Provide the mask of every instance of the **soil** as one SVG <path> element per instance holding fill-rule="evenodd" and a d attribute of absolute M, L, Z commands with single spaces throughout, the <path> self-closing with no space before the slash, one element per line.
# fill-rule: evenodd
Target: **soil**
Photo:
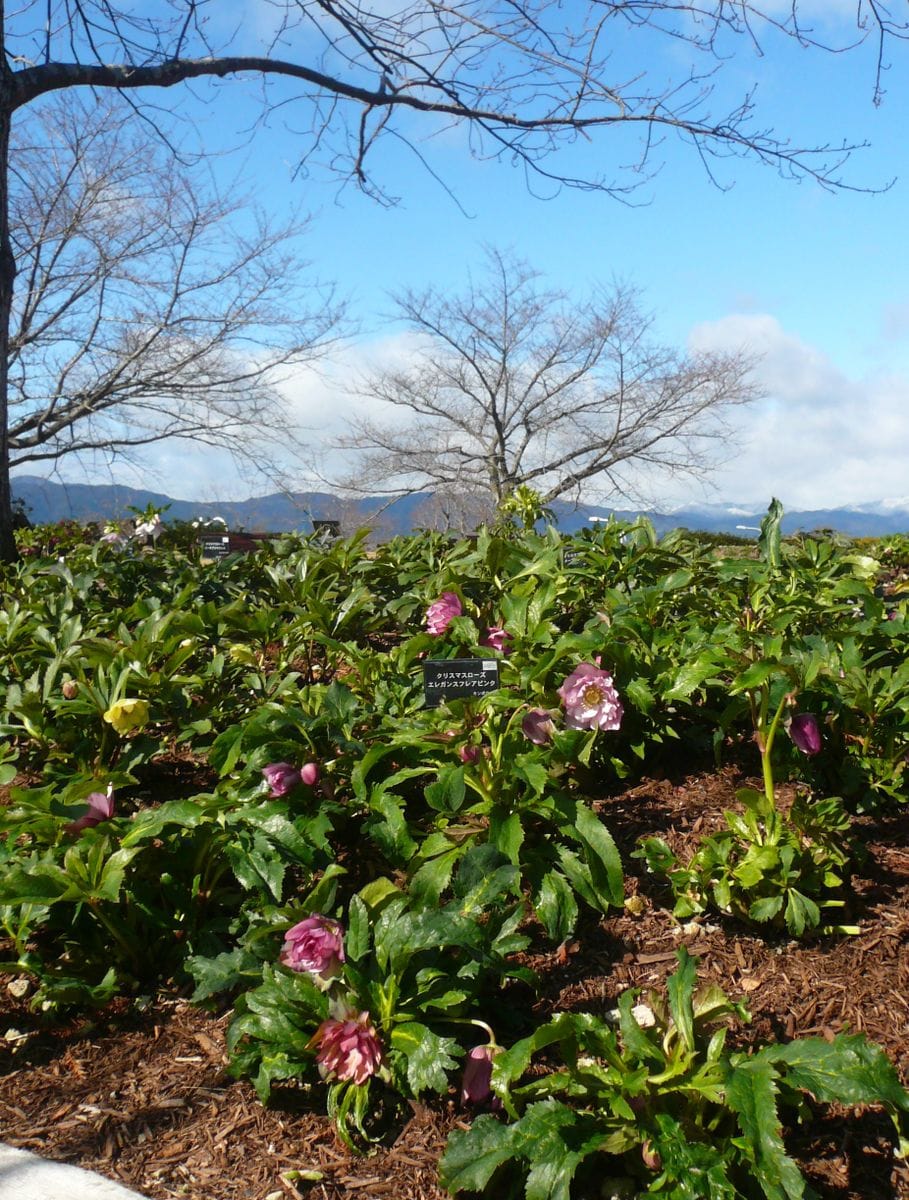
<path fill-rule="evenodd" d="M 390 1143 L 368 1157 L 355 1157 L 340 1144 L 313 1097 L 300 1089 L 284 1089 L 268 1109 L 259 1103 L 250 1085 L 225 1075 L 224 1035 L 231 1016 L 195 1009 L 179 996 L 157 996 L 143 1007 L 122 1002 L 51 1028 L 3 986 L 0 1000 L 0 1123 L 0 1140 L 53 1159 L 78 1164 L 109 1176 L 156 1200 L 264 1200 L 387 1197 L 397 1200 L 444 1200 L 435 1176 L 448 1131 L 470 1119 L 452 1097 L 412 1108 Z M 641 834 L 659 833 L 686 856 L 701 834 L 719 827 L 738 787 L 750 782 L 730 768 L 645 781 L 602 802 L 602 813 L 624 856 L 628 893 L 643 900 L 622 914 L 584 924 L 568 944 L 527 957 L 541 976 L 541 990 L 526 997 L 528 1013 L 540 1021 L 558 1009 L 612 1009 L 620 992 L 630 986 L 653 987 L 673 970 L 681 943 L 699 958 L 699 974 L 750 1005 L 753 1021 L 736 1035 L 742 1043 L 861 1031 L 884 1047 L 909 1085 L 909 806 L 880 819 L 860 818 L 868 858 L 853 876 L 848 921 L 861 925 L 858 936 L 821 937 L 801 943 L 712 917 L 682 926 L 671 917 L 667 891 L 629 856 Z M 810 1119 L 786 1134 L 787 1145 L 821 1200 L 909 1200 L 909 1166 L 894 1159 L 893 1126 L 881 1112 L 817 1107 Z"/>

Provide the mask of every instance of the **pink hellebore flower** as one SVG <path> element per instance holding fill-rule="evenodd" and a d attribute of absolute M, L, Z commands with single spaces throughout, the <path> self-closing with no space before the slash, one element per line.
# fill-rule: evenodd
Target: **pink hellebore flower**
<path fill-rule="evenodd" d="M 616 730 L 620 728 L 623 710 L 611 676 L 605 671 L 589 663 L 582 663 L 567 677 L 558 691 L 565 708 L 567 727 L 577 729 Z"/>
<path fill-rule="evenodd" d="M 262 774 L 266 781 L 272 798 L 279 798 L 286 795 L 301 782 L 301 771 L 287 763 L 282 762 L 268 765 L 262 769 Z"/>
<path fill-rule="evenodd" d="M 493 1059 L 501 1048 L 493 1045 L 481 1045 L 473 1048 L 468 1054 L 462 1078 L 460 1097 L 461 1104 L 483 1105 L 492 1098 L 491 1081 Z M 498 1103 L 493 1098 L 493 1107 Z"/>
<path fill-rule="evenodd" d="M 793 742 L 800 751 L 807 755 L 812 756 L 820 752 L 822 748 L 822 737 L 817 717 L 809 713 L 801 713 L 792 717 L 787 726 L 789 734 Z"/>
<path fill-rule="evenodd" d="M 544 745 L 550 743 L 555 730 L 555 725 L 550 712 L 544 709 L 536 708 L 528 711 L 523 718 L 521 725 L 523 735 L 536 745 Z"/>
<path fill-rule="evenodd" d="M 480 640 L 480 645 L 489 647 L 500 653 L 507 654 L 509 653 L 506 642 L 511 639 L 511 635 L 503 628 L 499 627 L 491 627 L 487 629 L 486 636 Z"/>
<path fill-rule="evenodd" d="M 87 796 L 87 811 L 75 821 L 68 824 L 65 828 L 67 833 L 77 833 L 83 829 L 95 826 L 111 818 L 114 811 L 114 802 L 113 789 L 109 787 L 107 793 L 94 792 Z"/>
<path fill-rule="evenodd" d="M 321 1076 L 343 1081 L 349 1080 L 359 1085 L 378 1072 L 382 1062 L 382 1050 L 375 1028 L 370 1022 L 368 1011 L 357 1015 L 351 1014 L 345 1019 L 329 1018 L 320 1025 L 308 1045 L 317 1048 L 316 1059 Z"/>
<path fill-rule="evenodd" d="M 338 974 L 345 959 L 343 943 L 343 928 L 339 922 L 319 914 L 313 914 L 287 930 L 280 958 L 281 962 L 290 969 L 299 972 L 306 972 L 326 980 L 333 978 Z"/>
<path fill-rule="evenodd" d="M 439 636 L 445 633 L 452 619 L 462 614 L 462 604 L 456 593 L 448 591 L 442 593 L 441 597 L 428 607 L 426 614 L 426 624 L 429 633 L 435 636 Z"/>

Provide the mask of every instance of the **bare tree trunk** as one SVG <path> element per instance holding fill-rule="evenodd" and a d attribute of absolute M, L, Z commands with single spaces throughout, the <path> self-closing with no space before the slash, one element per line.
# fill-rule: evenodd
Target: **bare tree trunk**
<path fill-rule="evenodd" d="M 14 562 L 19 557 L 14 533 L 9 463 L 8 398 L 8 364 L 9 336 L 16 265 L 10 238 L 8 190 L 8 167 L 10 134 L 13 108 L 12 97 L 13 82 L 2 46 L 0 44 L 0 562 Z M 3 4 L 0 0 L 0 32 L 4 21 Z"/>

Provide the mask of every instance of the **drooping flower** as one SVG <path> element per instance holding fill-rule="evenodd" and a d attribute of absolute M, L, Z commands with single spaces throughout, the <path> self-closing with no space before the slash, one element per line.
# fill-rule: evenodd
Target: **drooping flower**
<path fill-rule="evenodd" d="M 488 628 L 484 638 L 480 640 L 480 645 L 489 647 L 500 653 L 507 654 L 509 653 L 506 643 L 511 639 L 511 635 L 503 628 L 494 626 Z"/>
<path fill-rule="evenodd" d="M 154 513 L 151 517 L 136 523 L 134 529 L 135 536 L 140 537 L 151 537 L 155 542 L 162 532 L 162 523 L 159 513 Z"/>
<path fill-rule="evenodd" d="M 544 745 L 550 743 L 555 730 L 555 726 L 551 713 L 546 709 L 536 708 L 528 711 L 522 720 L 521 726 L 524 736 L 533 743 L 537 745 Z"/>
<path fill-rule="evenodd" d="M 312 787 L 318 782 L 320 775 L 319 767 L 317 763 L 313 762 L 306 762 L 300 770 L 300 778 L 304 785 Z"/>
<path fill-rule="evenodd" d="M 461 1104 L 482 1105 L 493 1099 L 493 1107 L 497 1107 L 498 1101 L 492 1096 L 491 1081 L 493 1059 L 502 1047 L 492 1044 L 475 1046 L 468 1053 L 462 1077 L 460 1096 Z"/>
<path fill-rule="evenodd" d="M 818 720 L 814 714 L 808 713 L 801 713 L 793 716 L 787 723 L 788 732 L 793 742 L 802 753 L 811 756 L 818 754 L 822 748 L 822 737 Z"/>
<path fill-rule="evenodd" d="M 479 746 L 471 744 L 465 744 L 460 747 L 458 752 L 460 760 L 467 764 L 476 762 L 480 756 L 481 750 Z"/>
<path fill-rule="evenodd" d="M 114 799 L 113 790 L 110 786 L 106 793 L 94 792 L 87 795 L 87 811 L 76 820 L 68 824 L 65 828 L 67 833 L 74 833 L 79 832 L 83 829 L 95 826 L 112 817 L 114 810 Z"/>
<path fill-rule="evenodd" d="M 140 729 L 148 721 L 149 713 L 149 707 L 148 702 L 142 699 L 124 699 L 116 702 L 107 709 L 103 715 L 103 719 L 111 725 L 119 734 L 125 734 L 134 729 Z"/>
<path fill-rule="evenodd" d="M 567 677 L 558 691 L 565 708 L 567 727 L 577 729 L 616 730 L 620 728 L 623 709 L 609 673 L 590 663 L 582 663 Z"/>
<path fill-rule="evenodd" d="M 267 765 L 262 770 L 262 774 L 268 786 L 271 798 L 279 798 L 286 795 L 301 782 L 301 771 L 286 762 L 282 762 Z"/>
<path fill-rule="evenodd" d="M 362 1084 L 379 1070 L 382 1063 L 382 1048 L 368 1012 L 350 1014 L 344 1019 L 329 1018 L 320 1025 L 308 1044 L 310 1048 L 316 1047 L 316 1061 L 323 1078 L 352 1081 L 356 1084 Z"/>
<path fill-rule="evenodd" d="M 426 611 L 426 623 L 428 632 L 436 637 L 445 633 L 451 621 L 462 613 L 462 605 L 458 596 L 455 592 L 445 591 Z"/>
<path fill-rule="evenodd" d="M 126 539 L 118 529 L 107 529 L 99 538 L 100 542 L 111 546 L 118 549 L 122 549 L 126 543 Z"/>
<path fill-rule="evenodd" d="M 326 981 L 336 976 L 345 960 L 343 941 L 343 928 L 339 922 L 319 914 L 313 914 L 286 931 L 280 961 L 291 970 L 310 973 Z"/>

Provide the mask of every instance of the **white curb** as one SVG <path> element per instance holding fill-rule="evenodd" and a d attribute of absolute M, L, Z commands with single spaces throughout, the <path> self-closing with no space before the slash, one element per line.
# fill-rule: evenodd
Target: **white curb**
<path fill-rule="evenodd" d="M 31 1153 L 0 1144 L 0 1197 L 4 1200 L 145 1200 L 140 1194 L 97 1174 L 72 1166 L 43 1159 Z"/>

